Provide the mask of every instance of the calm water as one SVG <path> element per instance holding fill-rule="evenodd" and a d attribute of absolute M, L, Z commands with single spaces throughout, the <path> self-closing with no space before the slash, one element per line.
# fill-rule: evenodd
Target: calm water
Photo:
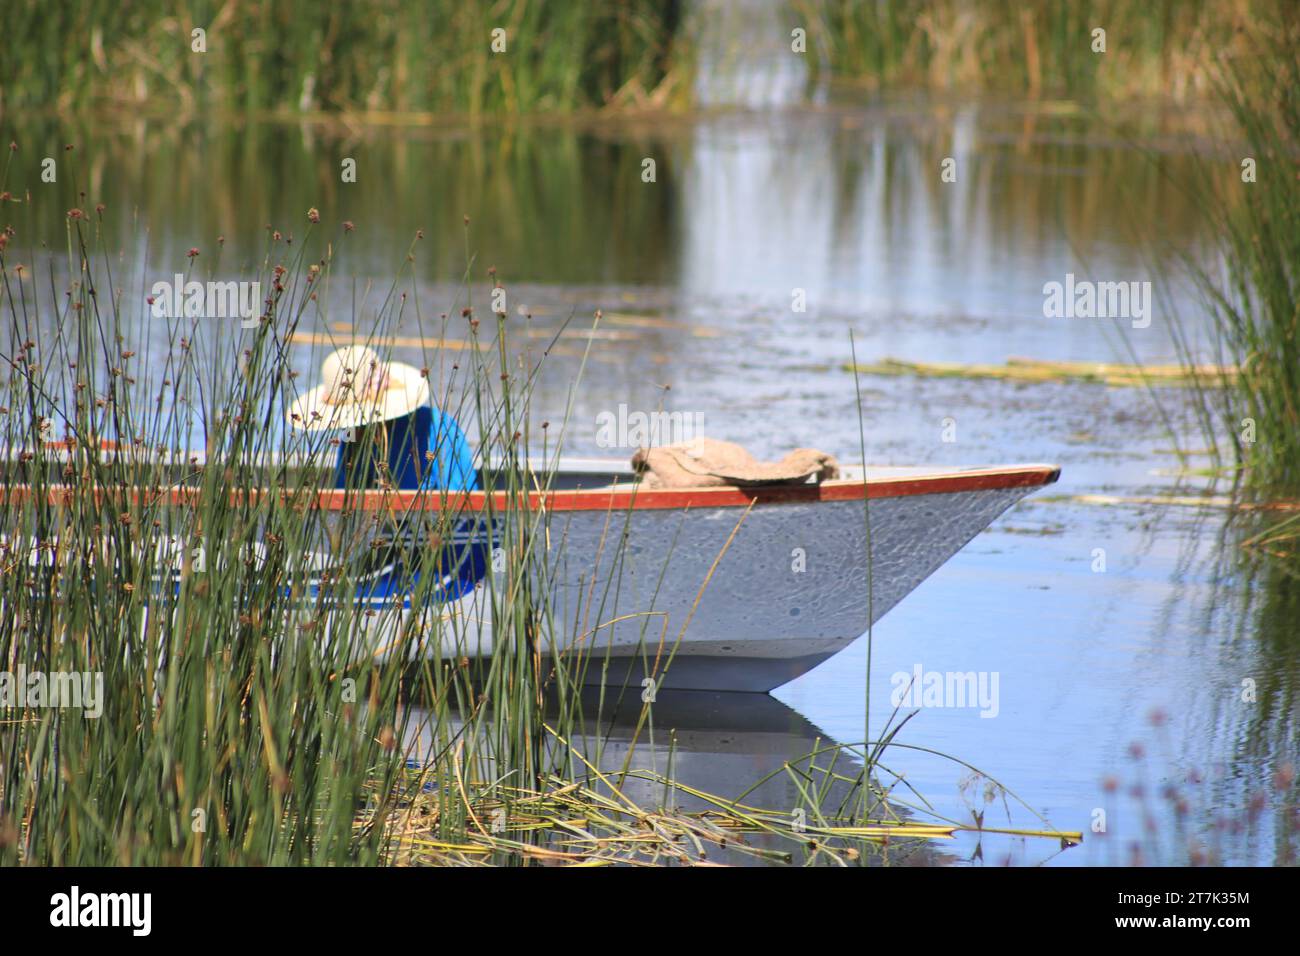
<path fill-rule="evenodd" d="M 301 234 L 315 205 L 341 252 L 334 273 L 354 277 L 362 328 L 420 228 L 415 270 L 426 325 L 460 302 L 468 214 L 475 284 L 494 266 L 508 290 L 510 314 L 540 337 L 567 317 L 606 311 L 573 415 L 570 452 L 610 453 L 596 446 L 596 415 L 623 405 L 702 413 L 708 434 L 741 441 L 765 456 L 812 443 L 851 461 L 860 457 L 854 378 L 842 370 L 854 335 L 859 359 L 1002 362 L 1007 358 L 1172 361 L 1171 316 L 1197 331 L 1201 313 L 1176 273 L 1176 248 L 1196 250 L 1207 240 L 1196 199 L 1175 185 L 1194 163 L 1187 140 L 1167 116 L 1134 114 L 1119 131 L 1062 111 L 905 103 L 744 112 L 659 123 L 491 130 L 131 123 L 104 125 L 0 122 L 0 133 L 21 143 L 6 189 L 32 191 L 37 204 L 6 207 L 24 244 L 35 235 L 61 249 L 63 209 L 107 203 L 112 243 L 131 265 L 122 285 L 138 290 L 183 268 L 188 247 L 223 279 L 260 258 L 267 224 Z M 890 613 L 874 630 L 870 714 L 865 706 L 867 639 L 766 699 L 655 709 L 656 728 L 689 742 L 679 771 L 693 784 L 734 793 L 826 738 L 852 743 L 889 718 L 891 674 L 911 670 L 997 672 L 999 713 L 923 707 L 900 739 L 953 754 L 997 778 L 1058 828 L 1091 831 L 1096 808 L 1107 808 L 1107 833 L 1063 854 L 1049 841 L 984 840 L 983 860 L 1088 864 L 1129 860 L 1136 841 L 1148 860 L 1186 860 L 1162 786 L 1188 783 L 1188 824 L 1232 862 L 1272 862 L 1280 852 L 1271 810 L 1244 827 L 1233 822 L 1296 749 L 1296 689 L 1300 684 L 1300 602 L 1294 582 L 1234 566 L 1233 534 L 1220 511 L 1078 504 L 1070 496 L 1189 493 L 1196 481 L 1176 478 L 1165 422 L 1144 392 L 1085 384 L 862 377 L 868 459 L 875 464 L 961 465 L 1050 460 L 1064 467 L 1060 484 L 1013 509 Z M 1044 319 L 1042 286 L 1066 276 L 1156 281 L 1161 298 L 1149 329 L 1123 328 L 1105 320 Z M 902 749 L 886 761 L 947 816 L 968 819 L 983 797 L 961 787 L 963 768 Z M 558 348 L 535 401 L 538 417 L 560 418 L 584 341 Z M 41 186 L 37 166 L 44 155 L 61 157 L 59 184 Z M 946 860 L 971 859 L 977 844 L 968 838 L 937 848 Z M 339 309 L 313 327 L 344 334 L 353 312 Z M 322 353 L 303 342 L 295 361 L 314 369 Z M 357 183 L 340 184 L 340 162 L 357 160 Z M 943 158 L 957 160 L 957 183 L 939 181 Z M 1158 396 L 1182 428 L 1178 392 Z M 1241 703 L 1242 681 L 1256 681 L 1257 703 Z M 656 182 L 641 181 L 644 158 L 656 160 Z M 1036 826 L 1033 816 L 1014 808 L 1014 824 Z M 946 418 L 955 421 L 956 442 L 942 441 Z M 353 220 L 356 232 L 339 242 L 340 221 Z M 421 325 L 410 315 L 398 330 L 414 335 Z M 1094 572 L 1096 549 L 1105 549 L 1106 571 Z M 419 349 L 394 353 L 419 365 Z M 807 311 L 791 309 L 799 289 Z"/>

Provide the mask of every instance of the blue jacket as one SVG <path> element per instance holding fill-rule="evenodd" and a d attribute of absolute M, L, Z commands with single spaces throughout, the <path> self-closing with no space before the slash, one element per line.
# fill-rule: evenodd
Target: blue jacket
<path fill-rule="evenodd" d="M 389 471 L 396 487 L 403 490 L 428 489 L 444 489 L 450 491 L 466 491 L 478 488 L 478 477 L 474 468 L 472 454 L 465 436 L 453 417 L 429 406 L 423 406 L 409 415 L 368 426 L 377 429 L 382 426 L 387 429 Z M 336 470 L 335 485 L 339 489 L 347 487 L 350 462 L 366 438 L 362 429 L 358 429 L 352 442 L 341 442 Z M 374 457 L 355 465 L 366 469 L 358 487 L 367 488 L 376 484 Z M 372 456 L 379 454 L 382 447 L 379 434 L 370 438 Z M 434 461 L 425 460 L 429 449 L 435 452 Z"/>

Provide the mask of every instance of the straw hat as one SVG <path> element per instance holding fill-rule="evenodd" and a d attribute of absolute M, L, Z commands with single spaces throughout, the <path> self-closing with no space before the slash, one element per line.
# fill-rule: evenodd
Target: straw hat
<path fill-rule="evenodd" d="M 322 384 L 303 395 L 289 408 L 288 419 L 294 427 L 310 431 L 353 428 L 401 417 L 411 413 L 428 402 L 430 393 L 428 382 L 418 368 L 399 362 L 382 362 L 372 349 L 361 346 L 349 346 L 338 350 L 326 357 L 322 365 Z"/>

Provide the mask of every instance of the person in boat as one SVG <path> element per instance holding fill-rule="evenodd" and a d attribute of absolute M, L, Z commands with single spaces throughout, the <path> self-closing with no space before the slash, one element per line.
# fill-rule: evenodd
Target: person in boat
<path fill-rule="evenodd" d="M 431 404 L 429 383 L 420 370 L 401 362 L 382 362 L 373 350 L 359 345 L 336 350 L 322 362 L 322 384 L 300 397 L 289 409 L 288 418 L 293 427 L 308 431 L 333 430 L 343 432 L 335 472 L 335 487 L 362 490 L 383 487 L 405 490 L 428 489 L 467 491 L 478 488 L 478 478 L 467 439 L 454 417 Z"/>

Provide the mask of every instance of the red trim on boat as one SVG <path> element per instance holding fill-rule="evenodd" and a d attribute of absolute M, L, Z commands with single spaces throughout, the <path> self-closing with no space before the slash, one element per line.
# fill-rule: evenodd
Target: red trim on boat
<path fill-rule="evenodd" d="M 1018 488 L 1034 488 L 1053 483 L 1058 479 L 1060 468 L 1049 464 L 888 478 L 872 478 L 865 481 L 839 480 L 817 484 L 738 487 L 729 486 L 687 489 L 604 488 L 530 493 L 528 499 L 530 508 L 544 507 L 552 511 L 600 511 L 690 509 L 746 506 L 752 504 L 775 504 L 862 500 L 864 485 L 869 499 Z M 481 510 L 486 505 L 486 492 L 450 493 L 401 491 L 397 492 L 370 491 L 360 494 L 329 490 L 317 493 L 313 506 L 329 510 L 412 510 L 437 511 L 443 508 Z M 23 485 L 0 490 L 0 499 L 9 502 L 24 500 L 29 489 Z M 72 495 L 68 488 L 57 486 L 49 490 L 51 504 L 65 503 Z M 168 489 L 175 504 L 198 497 L 195 489 Z M 507 507 L 508 492 L 493 491 L 497 510 Z"/>
<path fill-rule="evenodd" d="M 876 478 L 865 481 L 831 481 L 819 484 L 736 487 L 728 486 L 687 489 L 636 489 L 604 488 L 550 492 L 544 505 L 551 511 L 620 510 L 653 510 L 740 507 L 756 504 L 808 503 L 862 499 L 864 484 L 870 499 L 1040 486 L 1052 483 L 1059 477 L 1059 468 L 1054 466 L 1034 466 L 1021 469 L 995 469 L 893 478 Z M 420 507 L 414 492 L 391 493 L 396 509 Z M 469 494 L 469 507 L 478 510 L 484 506 L 486 496 L 482 491 Z M 322 496 L 335 499 L 323 507 L 340 508 L 344 492 L 332 492 Z M 530 507 L 537 508 L 542 502 L 543 495 L 534 493 L 529 496 Z M 494 492 L 499 507 L 505 503 L 505 492 Z M 438 502 L 435 494 L 425 505 Z M 448 496 L 451 502 L 458 504 L 458 499 Z"/>

